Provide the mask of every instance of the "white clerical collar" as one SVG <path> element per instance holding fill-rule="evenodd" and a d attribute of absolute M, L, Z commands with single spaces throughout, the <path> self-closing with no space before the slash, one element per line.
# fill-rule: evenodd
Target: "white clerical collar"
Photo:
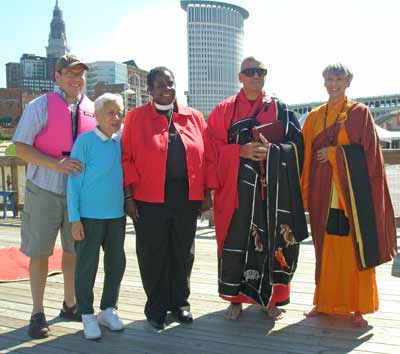
<path fill-rule="evenodd" d="M 109 140 L 107 139 L 111 139 L 116 140 L 118 138 L 118 134 L 117 133 L 113 133 L 111 137 L 109 137 L 102 132 L 98 127 L 97 125 L 94 131 L 95 133 L 103 142 Z"/>
<path fill-rule="evenodd" d="M 174 108 L 174 102 L 170 103 L 172 104 L 166 105 L 161 105 L 155 102 L 154 103 L 155 107 L 157 110 L 161 110 L 164 111 L 169 110 Z"/>

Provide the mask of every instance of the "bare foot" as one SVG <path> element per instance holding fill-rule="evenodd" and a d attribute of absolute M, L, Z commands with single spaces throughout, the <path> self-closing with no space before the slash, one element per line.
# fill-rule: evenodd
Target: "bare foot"
<path fill-rule="evenodd" d="M 304 316 L 309 317 L 315 317 L 320 315 L 320 314 L 317 309 L 316 305 L 311 311 L 307 312 L 304 313 Z"/>
<path fill-rule="evenodd" d="M 237 320 L 239 317 L 242 311 L 242 304 L 231 303 L 224 313 L 224 318 L 227 320 Z"/>
<path fill-rule="evenodd" d="M 268 315 L 275 321 L 283 318 L 283 311 L 276 307 L 270 307 L 272 308 L 268 308 L 267 311 Z"/>
<path fill-rule="evenodd" d="M 353 317 L 352 324 L 353 326 L 363 328 L 368 326 L 368 321 L 364 319 L 361 313 L 357 312 L 355 312 Z"/>

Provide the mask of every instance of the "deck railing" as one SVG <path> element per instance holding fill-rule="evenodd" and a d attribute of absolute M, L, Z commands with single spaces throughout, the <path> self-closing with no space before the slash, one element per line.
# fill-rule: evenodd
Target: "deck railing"
<path fill-rule="evenodd" d="M 14 201 L 18 209 L 21 209 L 23 206 L 24 195 L 25 181 L 26 169 L 27 165 L 24 161 L 14 156 L 0 156 L 0 166 L 1 170 L 0 177 L 0 189 L 5 190 L 15 190 Z"/>
<path fill-rule="evenodd" d="M 398 226 L 399 228 L 400 220 L 400 149 L 384 149 L 383 152 L 384 156 L 386 173 L 389 189 Z"/>
<path fill-rule="evenodd" d="M 0 156 L 1 177 L 0 184 L 0 188 L 3 190 L 16 190 L 14 201 L 18 205 L 18 209 L 21 209 L 23 205 L 26 169 L 26 163 L 17 157 Z M 385 162 L 389 188 L 396 217 L 400 217 L 400 149 L 384 149 L 383 151 Z"/>

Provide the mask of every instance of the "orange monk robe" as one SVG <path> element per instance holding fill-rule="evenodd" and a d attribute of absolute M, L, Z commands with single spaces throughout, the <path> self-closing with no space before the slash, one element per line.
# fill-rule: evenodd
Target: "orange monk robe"
<path fill-rule="evenodd" d="M 378 309 L 378 299 L 374 267 L 361 271 L 356 254 L 354 237 L 352 227 L 347 237 L 328 235 L 326 231 L 326 223 L 330 207 L 344 210 L 345 214 L 352 221 L 347 198 L 342 189 L 337 162 L 337 146 L 353 144 L 362 145 L 366 153 L 366 160 L 378 160 L 368 165 L 368 170 L 374 174 L 377 168 L 383 171 L 383 163 L 382 156 L 373 126 L 372 118 L 365 106 L 358 104 L 352 104 L 345 99 L 335 104 L 329 104 L 325 122 L 326 105 L 317 108 L 311 112 L 306 121 L 303 131 L 305 146 L 304 168 L 302 178 L 302 185 L 305 208 L 310 211 L 310 220 L 316 255 L 316 288 L 314 300 L 318 312 L 343 314 L 352 312 L 369 313 Z M 379 231 L 385 229 L 384 236 L 381 231 L 379 237 L 384 239 L 385 244 L 381 256 L 382 262 L 387 261 L 392 256 L 395 245 L 395 233 L 393 213 L 388 193 L 379 195 L 383 203 L 379 203 L 377 189 L 377 185 L 373 185 L 374 204 L 387 205 L 387 216 L 385 220 L 377 220 Z M 328 162 L 322 164 L 316 160 L 316 153 L 320 148 L 328 147 Z M 375 183 L 387 187 L 383 172 L 381 180 L 377 181 L 370 177 L 371 184 Z M 359 138 L 359 134 L 369 135 L 372 139 Z M 338 119 L 343 120 L 343 124 L 335 124 Z M 381 210 L 377 210 L 376 216 L 380 216 Z M 348 112 L 340 115 L 343 110 Z"/>

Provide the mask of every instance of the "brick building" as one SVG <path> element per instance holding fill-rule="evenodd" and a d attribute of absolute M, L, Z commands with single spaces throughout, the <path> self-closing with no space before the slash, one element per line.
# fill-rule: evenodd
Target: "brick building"
<path fill-rule="evenodd" d="M 5 88 L 0 88 L 0 131 L 2 135 L 8 137 L 12 135 L 16 127 L 21 116 L 23 111 L 28 103 L 40 95 L 40 93 L 24 89 L 18 88 L 7 89 Z"/>

